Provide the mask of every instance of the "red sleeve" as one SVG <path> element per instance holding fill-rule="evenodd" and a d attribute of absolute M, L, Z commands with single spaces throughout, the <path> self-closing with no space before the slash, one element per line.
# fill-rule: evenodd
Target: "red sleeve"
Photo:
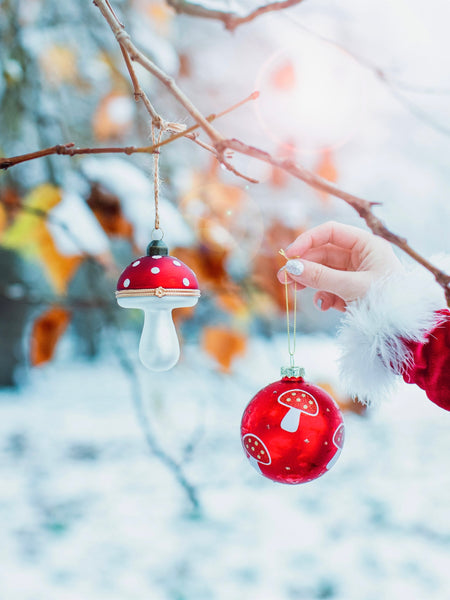
<path fill-rule="evenodd" d="M 411 365 L 403 376 L 406 383 L 413 383 L 424 389 L 429 399 L 443 409 L 450 411 L 450 310 L 437 311 L 445 320 L 428 334 L 424 343 L 408 342 L 407 346 L 413 352 L 413 361 Z"/>

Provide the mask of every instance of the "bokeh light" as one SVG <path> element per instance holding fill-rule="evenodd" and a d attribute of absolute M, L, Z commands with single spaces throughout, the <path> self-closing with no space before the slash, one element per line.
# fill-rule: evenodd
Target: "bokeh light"
<path fill-rule="evenodd" d="M 283 47 L 268 57 L 261 67 L 256 80 L 256 87 L 260 92 L 260 97 L 254 105 L 262 128 L 273 141 L 302 152 L 316 152 L 341 146 L 355 134 L 364 111 L 365 101 L 365 94 L 360 78 L 360 69 L 345 51 L 322 43 L 318 40 L 300 36 L 298 34 Z"/>

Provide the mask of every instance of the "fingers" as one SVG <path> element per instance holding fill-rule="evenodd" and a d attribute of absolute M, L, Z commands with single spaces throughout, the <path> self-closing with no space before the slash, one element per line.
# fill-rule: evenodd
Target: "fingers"
<path fill-rule="evenodd" d="M 351 260 L 352 255 L 350 251 L 331 244 L 327 244 L 318 248 L 313 248 L 305 252 L 301 257 L 305 259 L 314 262 L 320 263 L 331 268 L 342 270 L 350 270 L 352 265 Z"/>
<path fill-rule="evenodd" d="M 326 244 L 331 243 L 343 249 L 350 250 L 359 242 L 363 242 L 370 239 L 371 235 L 367 232 L 356 227 L 331 221 L 313 228 L 301 234 L 286 250 L 286 254 L 289 258 L 303 256 L 306 252 L 312 248 L 317 248 Z"/>
<path fill-rule="evenodd" d="M 326 311 L 333 308 L 342 312 L 345 312 L 346 304 L 344 300 L 338 296 L 335 295 L 328 292 L 317 292 L 314 297 L 314 303 L 318 309 L 322 311 Z"/>
<path fill-rule="evenodd" d="M 353 272 L 349 272 L 333 269 L 325 266 L 321 264 L 304 260 L 293 259 L 286 263 L 286 270 L 290 275 L 292 279 L 302 285 L 322 291 L 329 292 L 339 296 L 344 300 L 348 301 L 359 295 L 367 286 L 366 273 Z"/>
<path fill-rule="evenodd" d="M 285 267 L 283 267 L 277 272 L 277 277 L 280 283 L 289 285 L 293 283 L 294 283 L 294 280 L 291 276 L 285 269 Z M 305 289 L 306 286 L 296 282 L 297 284 L 297 290 Z"/>

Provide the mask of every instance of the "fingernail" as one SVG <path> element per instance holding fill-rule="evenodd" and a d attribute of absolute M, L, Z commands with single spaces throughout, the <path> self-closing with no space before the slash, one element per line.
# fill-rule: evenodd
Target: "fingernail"
<path fill-rule="evenodd" d="M 288 260 L 285 266 L 287 272 L 291 274 L 296 276 L 300 276 L 303 272 L 304 271 L 304 267 L 303 263 L 299 260 L 298 259 Z"/>
<path fill-rule="evenodd" d="M 321 311 L 322 309 L 323 299 L 321 298 L 319 298 L 316 303 L 316 304 Z"/>

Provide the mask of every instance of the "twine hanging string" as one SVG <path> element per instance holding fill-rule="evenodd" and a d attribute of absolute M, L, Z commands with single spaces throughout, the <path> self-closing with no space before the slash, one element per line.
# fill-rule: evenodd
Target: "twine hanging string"
<path fill-rule="evenodd" d="M 295 365 L 296 340 L 297 318 L 297 283 L 294 281 L 294 292 L 293 315 L 292 338 L 291 335 L 291 330 L 289 308 L 289 290 L 287 273 L 285 269 L 284 276 L 285 274 L 285 293 L 286 315 L 288 349 L 288 353 L 290 358 L 290 367 L 294 367 Z M 279 252 L 286 260 L 289 260 L 282 248 Z"/>
<path fill-rule="evenodd" d="M 159 175 L 159 162 L 160 150 L 158 149 L 153 152 L 153 163 L 154 185 L 154 195 L 155 217 L 154 232 L 160 231 L 163 237 L 163 233 L 160 228 L 159 207 L 160 178 Z M 164 131 L 163 127 L 160 128 L 157 136 L 155 132 L 155 127 L 152 123 L 152 130 L 151 128 L 152 138 L 152 145 L 160 144 Z"/>

